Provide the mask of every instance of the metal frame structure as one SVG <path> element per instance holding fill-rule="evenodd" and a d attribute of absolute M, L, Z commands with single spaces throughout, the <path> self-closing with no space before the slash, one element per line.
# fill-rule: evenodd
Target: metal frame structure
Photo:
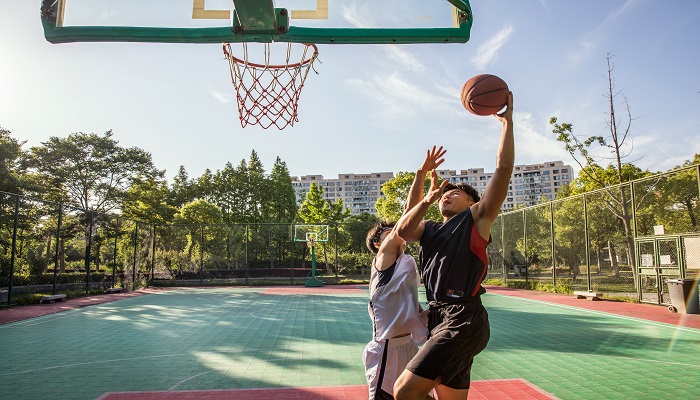
<path fill-rule="evenodd" d="M 65 0 L 42 0 L 41 15 L 45 38 L 51 43 L 92 42 L 136 42 L 181 43 L 289 42 L 327 44 L 399 44 L 422 43 L 465 43 L 469 40 L 473 19 L 471 8 L 468 0 L 446 0 L 454 6 L 455 28 L 317 28 L 290 26 L 290 16 L 288 10 L 281 8 L 274 8 L 273 0 L 233 0 L 235 9 L 231 27 L 182 28 L 123 26 L 63 26 L 63 18 L 65 7 Z"/>

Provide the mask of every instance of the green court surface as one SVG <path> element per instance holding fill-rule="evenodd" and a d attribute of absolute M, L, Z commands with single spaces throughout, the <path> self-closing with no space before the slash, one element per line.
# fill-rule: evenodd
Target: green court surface
<path fill-rule="evenodd" d="M 0 399 L 86 399 L 107 398 L 105 393 L 140 392 L 214 391 L 225 389 L 327 387 L 365 385 L 362 352 L 371 335 L 371 323 L 367 314 L 367 288 L 350 286 L 342 289 L 308 288 L 218 288 L 170 290 L 0 325 Z M 570 399 L 700 399 L 700 330 L 556 304 L 488 293 L 482 297 L 490 315 L 492 338 L 486 350 L 477 358 L 471 375 L 475 385 L 482 381 L 525 380 L 547 398 Z"/>

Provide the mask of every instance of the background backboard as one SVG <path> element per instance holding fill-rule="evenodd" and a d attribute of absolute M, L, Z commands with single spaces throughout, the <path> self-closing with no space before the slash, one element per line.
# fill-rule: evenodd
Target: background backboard
<path fill-rule="evenodd" d="M 192 43 L 261 42 L 275 41 L 324 44 L 339 43 L 419 43 L 468 42 L 472 19 L 468 0 L 166 0 L 42 0 L 42 18 L 46 39 L 53 43 L 99 41 L 173 42 Z"/>

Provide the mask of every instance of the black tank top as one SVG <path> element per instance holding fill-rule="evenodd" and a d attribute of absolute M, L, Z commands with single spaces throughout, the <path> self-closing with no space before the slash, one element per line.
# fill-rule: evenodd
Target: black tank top
<path fill-rule="evenodd" d="M 444 223 L 438 223 L 431 221 L 426 222 L 424 232 L 420 241 L 420 268 L 425 287 L 428 302 L 441 304 L 467 301 L 476 297 L 485 292 L 481 286 L 486 273 L 488 262 L 486 247 L 490 241 L 484 240 L 478 232 L 470 208 L 456 215 Z"/>

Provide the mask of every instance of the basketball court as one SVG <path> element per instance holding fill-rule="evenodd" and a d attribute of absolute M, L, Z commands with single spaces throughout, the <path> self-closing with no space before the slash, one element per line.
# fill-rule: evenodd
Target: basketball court
<path fill-rule="evenodd" d="M 336 399 L 367 399 L 361 352 L 371 336 L 371 323 L 367 314 L 367 286 L 328 286 L 318 287 L 204 288 L 160 290 L 117 294 L 0 311 L 0 347 L 4 364 L 0 376 L 0 398 L 52 399 L 57 398 L 86 399 Z M 472 374 L 471 399 L 656 399 L 668 396 L 679 399 L 696 399 L 700 382 L 700 315 L 671 314 L 664 307 L 604 301 L 575 300 L 568 296 L 491 287 L 483 298 L 490 315 L 492 338 L 486 350 L 477 357 Z"/>

